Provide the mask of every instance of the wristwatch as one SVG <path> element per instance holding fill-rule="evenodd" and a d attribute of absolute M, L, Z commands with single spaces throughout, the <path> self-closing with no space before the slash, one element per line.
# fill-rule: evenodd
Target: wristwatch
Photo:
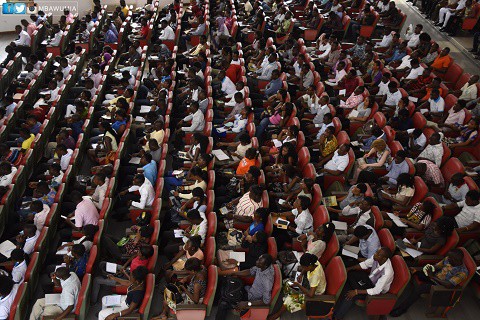
<path fill-rule="evenodd" d="M 249 301 L 250 302 L 247 302 L 248 307 L 251 307 L 252 305 L 253 304 Z"/>

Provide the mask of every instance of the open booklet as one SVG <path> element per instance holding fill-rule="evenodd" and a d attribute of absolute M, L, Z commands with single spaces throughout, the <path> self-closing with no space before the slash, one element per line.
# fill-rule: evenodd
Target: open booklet
<path fill-rule="evenodd" d="M 360 251 L 360 248 L 355 246 L 345 245 L 344 246 L 342 250 L 342 255 L 354 258 L 354 259 L 358 259 L 358 255 Z"/>

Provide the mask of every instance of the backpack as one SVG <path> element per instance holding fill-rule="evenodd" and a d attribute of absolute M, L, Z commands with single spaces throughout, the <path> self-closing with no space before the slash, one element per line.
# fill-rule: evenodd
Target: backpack
<path fill-rule="evenodd" d="M 222 297 L 221 300 L 227 302 L 231 304 L 235 304 L 243 300 L 243 283 L 241 279 L 234 277 L 227 277 L 224 284 L 222 293 Z"/>

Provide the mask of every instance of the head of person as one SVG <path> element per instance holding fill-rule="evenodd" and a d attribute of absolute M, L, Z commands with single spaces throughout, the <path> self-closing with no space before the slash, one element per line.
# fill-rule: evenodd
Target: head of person
<path fill-rule="evenodd" d="M 440 53 L 440 57 L 442 57 L 446 56 L 450 53 L 450 49 L 449 47 L 445 47 Z"/>
<path fill-rule="evenodd" d="M 371 208 L 374 204 L 374 200 L 372 197 L 366 196 L 368 197 L 364 197 L 364 199 L 360 202 L 359 207 L 359 209 L 363 212 L 365 212 L 371 209 Z"/>
<path fill-rule="evenodd" d="M 391 258 L 393 254 L 391 250 L 387 247 L 380 247 L 382 248 L 378 249 L 376 253 L 374 254 L 373 259 L 379 263 L 379 264 L 383 264 L 386 261 Z"/>
<path fill-rule="evenodd" d="M 387 148 L 387 144 L 386 144 L 385 140 L 381 139 L 378 139 L 374 140 L 371 146 L 371 149 L 374 149 L 378 152 L 383 152 Z"/>
<path fill-rule="evenodd" d="M 39 200 L 34 200 L 36 201 L 32 201 L 30 205 L 30 210 L 36 213 L 38 213 L 42 211 L 43 209 L 43 203 Z"/>
<path fill-rule="evenodd" d="M 261 223 L 265 226 L 267 222 L 269 214 L 269 210 L 266 208 L 258 208 L 254 213 L 253 220 L 254 222 Z"/>
<path fill-rule="evenodd" d="M 191 255 L 195 254 L 200 248 L 201 244 L 201 240 L 202 240 L 201 236 L 193 236 L 188 239 L 185 245 L 185 251 L 186 251 Z"/>
<path fill-rule="evenodd" d="M 406 160 L 404 159 L 408 156 L 407 155 L 406 151 L 402 150 L 401 150 L 397 151 L 397 152 L 395 156 L 395 161 L 398 165 L 399 164 Z"/>
<path fill-rule="evenodd" d="M 79 191 L 75 190 L 70 194 L 70 197 L 73 203 L 77 205 L 81 202 L 83 201 L 83 196 Z M 37 186 L 38 188 L 38 185 Z"/>
<path fill-rule="evenodd" d="M 371 235 L 372 231 L 372 230 L 362 225 L 356 227 L 353 234 L 359 239 L 361 239 L 365 240 Z"/>
<path fill-rule="evenodd" d="M 144 245 L 142 246 L 141 246 L 139 251 L 138 252 L 138 257 L 142 260 L 148 260 L 152 257 L 154 253 L 154 249 L 152 245 Z"/>
<path fill-rule="evenodd" d="M 203 220 L 203 219 L 200 214 L 200 212 L 196 209 L 190 209 L 187 214 L 187 218 L 192 224 L 196 225 L 200 224 Z"/>
<path fill-rule="evenodd" d="M 248 149 L 247 149 L 245 153 L 245 158 L 251 160 L 256 159 L 257 155 L 257 149 L 252 147 Z"/>
<path fill-rule="evenodd" d="M 248 183 L 252 183 L 252 184 L 257 182 L 261 174 L 261 172 L 259 168 L 255 166 L 251 166 L 248 171 L 245 175 L 244 177 L 246 182 Z"/>
<path fill-rule="evenodd" d="M 302 271 L 305 272 L 311 272 L 316 269 L 319 263 L 318 262 L 318 258 L 316 255 L 309 253 L 305 253 L 301 256 L 300 261 L 300 266 L 302 267 Z"/>
<path fill-rule="evenodd" d="M 138 266 L 140 267 L 135 268 L 132 272 L 131 282 L 136 284 L 139 285 L 144 283 L 146 279 L 148 274 L 148 270 L 147 268 L 143 266 Z"/>
<path fill-rule="evenodd" d="M 14 249 L 11 253 L 10 259 L 16 264 L 20 263 L 24 261 L 25 261 L 25 252 L 21 249 Z M 1 292 L 1 288 L 0 290 L 0 295 L 3 296 L 3 295 Z"/>
<path fill-rule="evenodd" d="M 86 252 L 85 246 L 82 244 L 74 244 L 72 247 L 71 252 L 74 258 L 77 259 L 78 259 L 84 256 Z"/>
<path fill-rule="evenodd" d="M 204 267 L 202 263 L 198 258 L 192 257 L 185 262 L 184 269 L 189 275 L 192 275 L 197 274 L 197 273 L 202 271 Z"/>
<path fill-rule="evenodd" d="M 458 188 L 465 184 L 466 183 L 464 179 L 464 174 L 462 173 L 456 173 L 451 177 L 450 182 L 453 186 L 454 186 Z"/>
<path fill-rule="evenodd" d="M 401 188 L 402 186 L 414 188 L 414 176 L 409 174 L 410 173 L 402 173 L 398 176 L 397 180 L 397 184 L 398 188 Z"/>
<path fill-rule="evenodd" d="M 432 145 L 436 145 L 440 143 L 441 143 L 441 138 L 440 134 L 435 132 L 435 133 L 432 134 L 429 139 L 429 144 Z"/>
<path fill-rule="evenodd" d="M 350 149 L 350 145 L 348 144 L 343 144 L 339 147 L 338 151 L 338 155 L 342 156 L 347 155 Z"/>
<path fill-rule="evenodd" d="M 463 264 L 464 254 L 462 250 L 458 248 L 454 248 L 456 249 L 453 249 L 447 253 L 447 257 L 450 264 L 455 267 L 460 266 Z"/>
<path fill-rule="evenodd" d="M 251 198 L 254 202 L 258 202 L 257 203 L 262 201 L 262 197 L 264 188 L 262 186 L 258 185 L 253 185 L 250 189 L 249 194 L 250 200 Z"/>
<path fill-rule="evenodd" d="M 479 204 L 480 196 L 480 192 L 476 190 L 469 190 L 466 195 L 465 198 L 465 202 L 467 206 L 476 206 Z"/>
<path fill-rule="evenodd" d="M 267 254 L 262 254 L 256 261 L 256 267 L 257 267 L 263 271 L 270 267 L 272 265 L 273 261 L 273 259 L 271 255 Z"/>
<path fill-rule="evenodd" d="M 146 178 L 145 177 L 143 174 L 138 174 L 134 176 L 133 183 L 134 185 L 139 186 L 143 185 L 143 182 L 144 184 Z"/>
<path fill-rule="evenodd" d="M 11 292 L 13 288 L 14 284 L 14 283 L 11 277 L 10 276 L 0 275 L 0 298 L 2 299 L 8 296 Z"/>
<path fill-rule="evenodd" d="M 332 237 L 334 232 L 335 232 L 335 226 L 333 223 L 329 222 L 319 226 L 315 231 L 315 232 L 317 238 L 322 240 L 326 243 L 328 244 L 328 243 Z"/>

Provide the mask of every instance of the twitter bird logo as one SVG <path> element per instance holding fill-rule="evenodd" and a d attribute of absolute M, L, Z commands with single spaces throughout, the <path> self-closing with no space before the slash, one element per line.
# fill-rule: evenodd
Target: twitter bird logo
<path fill-rule="evenodd" d="M 15 3 L 14 9 L 14 13 L 17 14 L 26 14 L 26 11 L 27 7 L 25 3 Z"/>

